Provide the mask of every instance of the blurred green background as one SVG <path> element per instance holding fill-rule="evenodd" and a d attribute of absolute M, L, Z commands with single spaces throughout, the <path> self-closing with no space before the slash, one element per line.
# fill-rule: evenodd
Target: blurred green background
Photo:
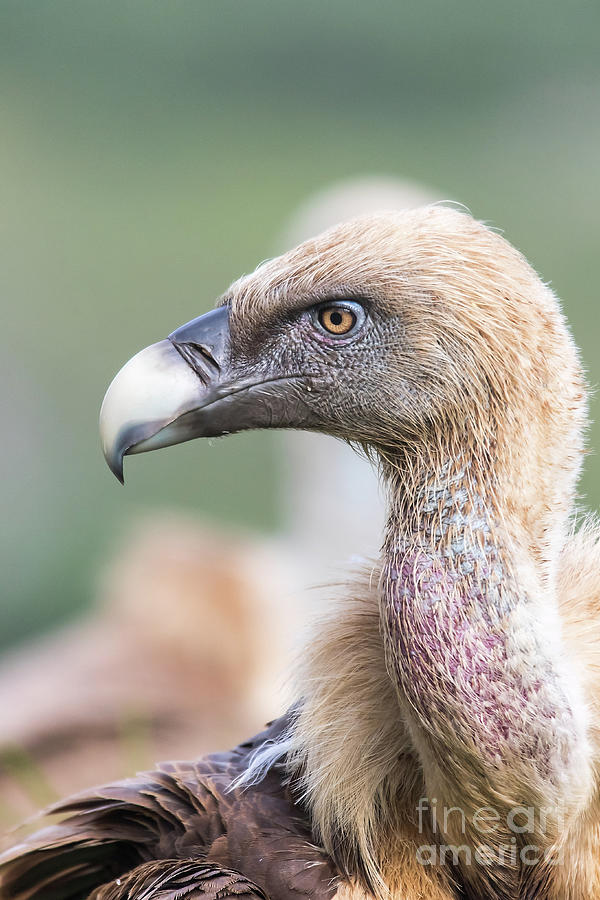
<path fill-rule="evenodd" d="M 256 528 L 276 527 L 276 453 L 272 435 L 243 435 L 224 441 L 194 443 L 140 458 L 126 467 L 127 489 L 119 486 L 101 460 L 96 414 L 109 379 L 131 354 L 209 307 L 228 282 L 273 252 L 281 228 L 291 210 L 312 191 L 342 177 L 381 173 L 416 178 L 503 229 L 562 297 L 594 385 L 599 378 L 597 288 L 600 115 L 600 4 L 577 2 L 396 2 L 222 0 L 218 2 L 114 0 L 2 0 L 0 7 L 0 267 L 2 315 L 0 369 L 2 504 L 0 643 L 5 647 L 91 603 L 95 573 L 135 510 L 162 505 L 186 507 Z M 600 460 L 590 455 L 583 485 L 586 505 L 596 508 L 600 495 Z M 590 445 L 600 445 L 600 430 L 592 428 Z"/>

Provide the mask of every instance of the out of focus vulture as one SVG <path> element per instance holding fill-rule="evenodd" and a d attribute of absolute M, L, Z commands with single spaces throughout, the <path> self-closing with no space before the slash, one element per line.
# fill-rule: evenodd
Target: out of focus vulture
<path fill-rule="evenodd" d="M 121 549 L 103 574 L 94 611 L 79 621 L 6 656 L 0 664 L 0 827 L 30 816 L 51 800 L 93 784 L 127 775 L 165 758 L 175 758 L 233 744 L 280 708 L 286 665 L 308 615 L 321 602 L 322 590 L 304 590 L 339 578 L 348 559 L 377 553 L 383 521 L 383 503 L 373 468 L 345 444 L 313 433 L 278 434 L 280 463 L 278 495 L 284 535 L 276 540 L 238 534 L 181 514 L 156 511 L 132 522 L 120 537 Z M 421 186 L 394 178 L 366 177 L 336 183 L 308 199 L 286 225 L 279 241 L 287 248 L 348 217 L 385 208 L 416 206 L 435 198 Z"/>
<path fill-rule="evenodd" d="M 143 900 L 180 896 L 294 898 L 527 898 L 591 900 L 599 895 L 598 570 L 598 532 L 592 525 L 574 537 L 571 531 L 575 486 L 582 458 L 587 395 L 579 359 L 554 295 L 517 251 L 498 234 L 461 212 L 436 206 L 360 218 L 331 229 L 233 283 L 214 310 L 182 327 L 127 362 L 107 392 L 100 421 L 107 464 L 122 479 L 124 456 L 191 439 L 253 428 L 311 429 L 361 446 L 378 462 L 388 501 L 381 557 L 360 577 L 352 577 L 306 648 L 293 707 L 264 732 L 228 753 L 163 766 L 133 779 L 86 792 L 57 806 L 63 821 L 9 851 L 0 867 L 4 896 L 16 900 L 95 898 Z"/>
<path fill-rule="evenodd" d="M 185 755 L 198 746 L 203 751 L 237 741 L 258 720 L 271 713 L 286 650 L 285 641 L 294 624 L 286 621 L 286 596 L 290 589 L 287 570 L 266 542 L 208 527 L 181 515 L 156 514 L 135 523 L 121 553 L 107 570 L 100 590 L 103 605 L 81 620 L 6 656 L 0 667 L 0 707 L 3 711 L 0 733 L 2 738 L 0 797 L 5 820 L 27 817 L 54 798 L 108 778 L 122 777 L 166 757 Z"/>

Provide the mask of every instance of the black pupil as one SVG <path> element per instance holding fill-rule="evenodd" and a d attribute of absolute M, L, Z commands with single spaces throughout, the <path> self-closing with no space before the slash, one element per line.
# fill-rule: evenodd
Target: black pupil
<path fill-rule="evenodd" d="M 342 324 L 343 318 L 342 314 L 338 311 L 335 311 L 330 314 L 330 320 L 331 324 L 335 326 L 339 326 Z"/>

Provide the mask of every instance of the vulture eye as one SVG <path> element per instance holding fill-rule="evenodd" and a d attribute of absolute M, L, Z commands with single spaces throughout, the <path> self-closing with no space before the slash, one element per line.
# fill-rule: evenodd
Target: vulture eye
<path fill-rule="evenodd" d="M 337 337 L 348 337 L 363 324 L 365 317 L 365 312 L 361 304 L 354 301 L 334 301 L 320 306 L 317 310 L 316 320 L 320 329 L 329 335 Z"/>

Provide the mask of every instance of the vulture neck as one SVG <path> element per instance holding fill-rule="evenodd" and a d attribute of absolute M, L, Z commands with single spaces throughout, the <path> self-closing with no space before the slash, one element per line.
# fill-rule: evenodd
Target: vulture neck
<path fill-rule="evenodd" d="M 563 820 L 579 807 L 589 787 L 590 770 L 584 706 L 575 677 L 563 659 L 554 573 L 548 546 L 557 549 L 555 511 L 537 501 L 535 529 L 530 528 L 533 497 L 521 496 L 524 483 L 536 484 L 535 472 L 520 472 L 513 480 L 503 475 L 499 456 L 449 456 L 425 465 L 419 460 L 405 458 L 383 463 L 390 490 L 390 505 L 383 550 L 380 613 L 388 668 L 422 766 L 429 808 L 458 808 L 460 812 L 437 820 L 431 830 L 459 844 L 482 842 L 473 826 L 474 811 L 489 806 L 499 813 L 499 822 L 484 843 L 532 843 L 531 836 L 506 826 L 511 809 L 525 806 L 544 811 L 542 840 L 551 845 L 558 838 Z M 544 534 L 549 539 L 546 547 L 539 546 Z"/>

